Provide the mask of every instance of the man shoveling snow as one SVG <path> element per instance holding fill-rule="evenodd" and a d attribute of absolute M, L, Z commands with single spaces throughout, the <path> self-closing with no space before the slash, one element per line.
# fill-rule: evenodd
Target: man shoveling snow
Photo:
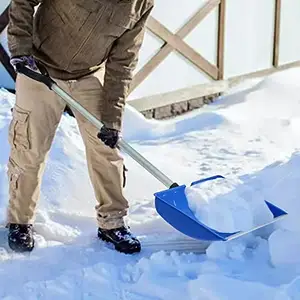
<path fill-rule="evenodd" d="M 90 177 L 98 203 L 96 207 L 98 224 L 98 237 L 114 244 L 117 250 L 127 253 L 139 252 L 141 247 L 139 241 L 133 236 L 125 225 L 123 219 L 127 212 L 128 202 L 123 193 L 125 179 L 123 159 L 116 148 L 120 135 L 124 104 L 128 93 L 133 71 L 136 66 L 139 50 L 143 41 L 145 25 L 153 6 L 153 0 L 138 0 L 133 3 L 123 1 L 109 2 L 85 1 L 82 5 L 69 1 L 41 1 L 13 0 L 10 9 L 10 21 L 8 29 L 8 41 L 13 65 L 21 63 L 36 71 L 36 62 L 42 62 L 47 68 L 51 76 L 71 95 L 92 114 L 102 121 L 104 125 L 100 132 L 79 114 L 74 112 L 85 146 Z M 36 207 L 39 197 L 46 156 L 50 148 L 65 105 L 61 99 L 40 83 L 18 74 L 16 82 L 16 103 L 13 109 L 13 117 L 9 130 L 9 139 L 11 150 L 8 167 L 10 197 L 7 220 L 9 231 L 8 239 L 10 248 L 16 251 L 31 251 L 34 247 L 33 224 Z M 35 14 L 33 8 L 40 4 Z"/>

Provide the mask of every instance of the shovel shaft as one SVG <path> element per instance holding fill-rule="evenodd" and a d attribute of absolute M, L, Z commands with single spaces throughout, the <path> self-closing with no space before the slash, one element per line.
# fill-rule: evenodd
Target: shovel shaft
<path fill-rule="evenodd" d="M 177 185 L 170 179 L 133 148 L 124 140 L 120 139 L 118 146 L 120 150 L 126 153 L 157 179 L 168 188 L 170 188 Z M 103 125 L 101 121 L 100 121 L 91 114 L 76 101 L 66 92 L 62 89 L 55 83 L 53 82 L 51 86 L 51 89 L 66 102 L 69 106 L 77 111 L 81 114 L 97 128 L 100 130 Z"/>

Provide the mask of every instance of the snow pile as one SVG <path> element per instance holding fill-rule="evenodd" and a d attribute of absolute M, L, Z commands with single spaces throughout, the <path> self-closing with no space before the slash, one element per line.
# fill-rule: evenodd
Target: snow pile
<path fill-rule="evenodd" d="M 47 161 L 35 224 L 36 248 L 30 255 L 11 253 L 7 246 L 6 228 L 0 228 L 0 299 L 76 299 L 126 299 L 130 300 L 173 299 L 238 300 L 243 299 L 300 300 L 300 215 L 300 141 L 299 136 L 300 114 L 300 69 L 295 69 L 273 75 L 263 80 L 243 84 L 218 100 L 213 104 L 183 116 L 167 121 L 146 120 L 131 107 L 127 107 L 125 113 L 124 136 L 133 146 L 174 181 L 188 186 L 193 181 L 218 174 L 222 175 L 227 179 L 204 183 L 187 189 L 191 199 L 190 204 L 204 221 L 221 229 L 239 230 L 262 222 L 269 218 L 264 202 L 266 200 L 289 212 L 288 217 L 261 232 L 227 243 L 219 242 L 211 244 L 204 255 L 189 253 L 156 251 L 146 247 L 139 255 L 128 256 L 117 253 L 96 238 L 95 201 L 86 167 L 84 147 L 75 120 L 67 115 L 63 116 Z M 167 224 L 155 211 L 153 193 L 166 188 L 125 154 L 125 163 L 129 170 L 125 192 L 130 204 L 129 214 L 126 220 L 145 246 L 162 241 L 183 241 L 183 236 Z M 8 198 L 6 168 L 9 151 L 7 134 L 14 97 L 5 91 L 0 91 L 0 222 L 4 225 Z M 199 195 L 203 205 L 199 206 Z"/>
<path fill-rule="evenodd" d="M 249 176 L 248 180 L 251 186 L 261 190 L 264 196 L 275 204 L 281 207 L 287 211 L 289 215 L 277 225 L 277 229 L 270 235 L 269 240 L 270 257 L 271 263 L 275 266 L 296 266 L 300 264 L 299 250 L 300 248 L 300 225 L 299 221 L 300 201 L 299 203 L 300 188 L 299 184 L 300 180 L 300 174 L 299 170 L 300 162 L 300 152 L 298 151 L 281 162 L 277 162 L 267 167 L 260 172 L 259 176 Z"/>
<path fill-rule="evenodd" d="M 159 121 L 154 119 L 145 119 L 144 116 L 129 105 L 127 105 L 124 118 L 124 131 L 123 133 L 124 139 L 133 141 L 150 140 L 175 137 L 196 131 L 215 128 L 221 124 L 226 123 L 226 118 L 225 118 L 218 114 L 213 112 L 202 113 L 200 118 L 195 112 L 189 113 L 189 118 L 181 117 L 177 117 L 176 121 L 172 120 Z"/>
<path fill-rule="evenodd" d="M 199 221 L 212 228 L 221 232 L 229 232 L 246 231 L 264 223 L 270 222 L 273 218 L 272 214 L 259 191 L 253 189 L 249 186 L 238 179 L 230 178 L 220 178 L 208 181 L 189 187 L 185 189 L 186 196 L 190 207 Z"/>
<path fill-rule="evenodd" d="M 272 264 L 276 266 L 294 264 L 300 264 L 299 250 L 300 248 L 300 232 L 296 232 L 283 229 L 278 229 L 270 236 L 269 241 L 269 245 Z"/>

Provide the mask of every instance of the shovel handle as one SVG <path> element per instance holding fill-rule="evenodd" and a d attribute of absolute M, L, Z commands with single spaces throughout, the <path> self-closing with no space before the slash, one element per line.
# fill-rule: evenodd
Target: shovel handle
<path fill-rule="evenodd" d="M 56 84 L 56 83 L 49 75 L 45 67 L 40 63 L 38 63 L 38 67 L 40 71 L 40 74 L 28 68 L 23 64 L 18 64 L 16 67 L 17 72 L 21 73 L 29 77 L 34 80 L 44 83 L 48 88 L 54 92 L 64 100 L 69 106 L 77 111 L 85 117 L 89 121 L 99 130 L 102 128 L 103 124 L 101 121 L 96 118 L 83 107 L 66 92 Z M 164 185 L 168 188 L 178 187 L 178 184 L 174 182 L 164 174 L 133 148 L 124 140 L 121 137 L 118 143 L 118 148 L 126 153 L 157 179 Z"/>
<path fill-rule="evenodd" d="M 16 71 L 19 73 L 21 73 L 32 79 L 40 82 L 45 84 L 50 90 L 52 86 L 56 82 L 52 80 L 47 70 L 41 63 L 37 62 L 36 63 L 36 64 L 39 69 L 40 73 L 36 72 L 31 69 L 27 67 L 26 67 L 24 63 L 17 63 L 16 66 Z"/>

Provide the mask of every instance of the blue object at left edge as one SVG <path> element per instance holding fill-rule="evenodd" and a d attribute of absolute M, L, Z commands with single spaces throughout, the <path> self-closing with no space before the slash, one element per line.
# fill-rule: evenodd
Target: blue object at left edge
<path fill-rule="evenodd" d="M 226 233 L 217 231 L 211 228 L 199 221 L 189 207 L 185 192 L 186 185 L 181 185 L 181 186 L 155 193 L 155 206 L 158 213 L 162 218 L 178 231 L 194 239 L 206 241 L 224 241 L 229 240 L 233 236 L 239 234 L 239 232 Z M 286 212 L 269 202 L 265 201 L 268 207 L 272 213 L 275 219 L 287 214 Z M 192 183 L 191 185 L 194 185 L 224 177 L 220 175 L 214 176 L 199 180 Z"/>

